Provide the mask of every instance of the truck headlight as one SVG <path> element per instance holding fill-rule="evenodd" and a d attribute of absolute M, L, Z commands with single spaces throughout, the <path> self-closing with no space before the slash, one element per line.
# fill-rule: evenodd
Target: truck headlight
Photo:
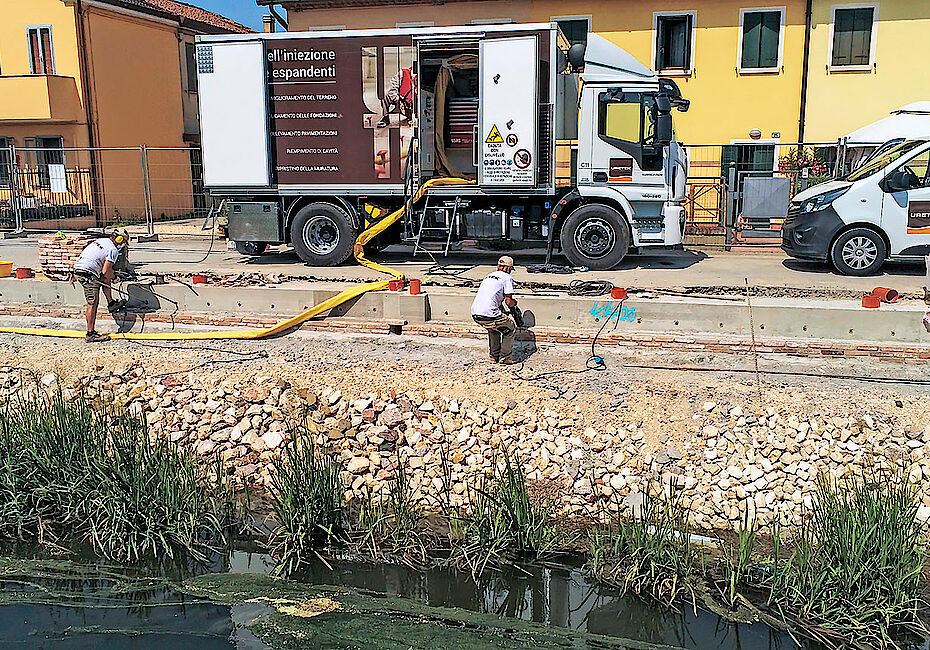
<path fill-rule="evenodd" d="M 833 201 L 847 192 L 850 187 L 845 187 L 821 194 L 803 201 L 800 205 L 800 211 L 805 213 L 823 209 L 831 205 Z"/>

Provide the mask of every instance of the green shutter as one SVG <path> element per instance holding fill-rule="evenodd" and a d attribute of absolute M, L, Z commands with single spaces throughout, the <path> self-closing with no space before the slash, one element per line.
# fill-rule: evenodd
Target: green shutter
<path fill-rule="evenodd" d="M 765 12 L 761 14 L 761 30 L 759 60 L 759 67 L 764 68 L 775 68 L 778 64 L 778 54 L 780 30 L 781 16 L 780 12 Z"/>
<path fill-rule="evenodd" d="M 872 21 L 872 8 L 854 10 L 853 15 L 853 29 L 851 53 L 851 60 L 854 65 L 868 65 L 870 58 L 870 44 Z"/>
<path fill-rule="evenodd" d="M 746 68 L 756 68 L 760 67 L 760 60 L 759 56 L 762 27 L 761 13 L 757 12 L 753 12 L 744 14 L 743 35 L 741 62 L 741 67 Z"/>
<path fill-rule="evenodd" d="M 852 35 L 853 18 L 852 15 L 853 10 L 841 9 L 835 10 L 832 65 L 837 66 L 851 65 Z"/>
<path fill-rule="evenodd" d="M 870 61 L 871 36 L 873 16 L 873 8 L 863 8 L 861 9 L 839 9 L 835 10 L 832 65 L 836 66 L 859 65 L 868 65 Z"/>

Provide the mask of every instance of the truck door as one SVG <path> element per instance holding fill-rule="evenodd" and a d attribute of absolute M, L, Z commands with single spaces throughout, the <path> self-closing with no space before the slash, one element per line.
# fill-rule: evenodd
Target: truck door
<path fill-rule="evenodd" d="M 579 184 L 602 184 L 621 185 L 664 184 L 663 159 L 663 147 L 656 144 L 655 137 L 656 108 L 654 95 L 650 93 L 626 92 L 618 88 L 589 87 L 584 90 L 579 139 Z"/>
<path fill-rule="evenodd" d="M 197 57 L 202 150 L 205 186 L 209 188 L 232 187 L 267 187 L 270 182 L 270 161 L 264 49 L 261 40 L 224 43 L 202 43 L 197 45 Z"/>
<path fill-rule="evenodd" d="M 539 67 L 537 37 L 531 35 L 508 38 L 488 38 L 481 41 L 479 47 L 479 122 L 477 147 L 478 183 L 485 188 L 535 187 L 537 174 L 538 71 Z"/>
<path fill-rule="evenodd" d="M 890 240 L 892 255 L 930 255 L 930 149 L 926 149 L 898 167 L 894 171 L 903 172 L 907 190 L 900 189 L 895 191 L 885 185 L 882 198 L 882 225 Z"/>

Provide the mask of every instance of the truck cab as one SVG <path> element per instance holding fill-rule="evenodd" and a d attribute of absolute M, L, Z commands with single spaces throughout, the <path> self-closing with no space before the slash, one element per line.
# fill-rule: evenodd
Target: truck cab
<path fill-rule="evenodd" d="M 819 184 L 799 194 L 793 199 L 783 229 L 782 249 L 792 257 L 829 262 L 839 272 L 847 275 L 862 276 L 877 273 L 886 260 L 896 258 L 914 258 L 930 255 L 930 139 L 906 139 L 880 148 L 875 155 L 845 177 Z"/>

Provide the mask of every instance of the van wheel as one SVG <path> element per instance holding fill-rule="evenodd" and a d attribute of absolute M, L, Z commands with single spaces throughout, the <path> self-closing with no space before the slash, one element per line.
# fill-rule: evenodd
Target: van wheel
<path fill-rule="evenodd" d="M 310 265 L 317 266 L 333 266 L 341 264 L 351 255 L 356 237 L 358 233 L 353 219 L 344 209 L 328 203 L 312 203 L 301 209 L 293 219 L 290 229 L 292 243 L 300 259 Z"/>
<path fill-rule="evenodd" d="M 235 244 L 236 249 L 240 254 L 248 256 L 260 256 L 268 249 L 268 243 L 263 242 L 245 241 L 236 241 Z"/>
<path fill-rule="evenodd" d="M 831 260 L 834 267 L 837 271 L 845 275 L 858 276 L 866 276 L 876 274 L 885 261 L 887 254 L 887 247 L 881 235 L 871 229 L 863 228 L 855 228 L 841 234 L 834 242 L 831 248 Z"/>
<path fill-rule="evenodd" d="M 591 204 L 582 206 L 570 213 L 562 227 L 560 235 L 561 250 L 573 265 L 586 267 L 593 270 L 608 270 L 614 268 L 627 254 L 630 243 L 630 229 L 623 216 L 617 210 L 605 205 Z"/>

